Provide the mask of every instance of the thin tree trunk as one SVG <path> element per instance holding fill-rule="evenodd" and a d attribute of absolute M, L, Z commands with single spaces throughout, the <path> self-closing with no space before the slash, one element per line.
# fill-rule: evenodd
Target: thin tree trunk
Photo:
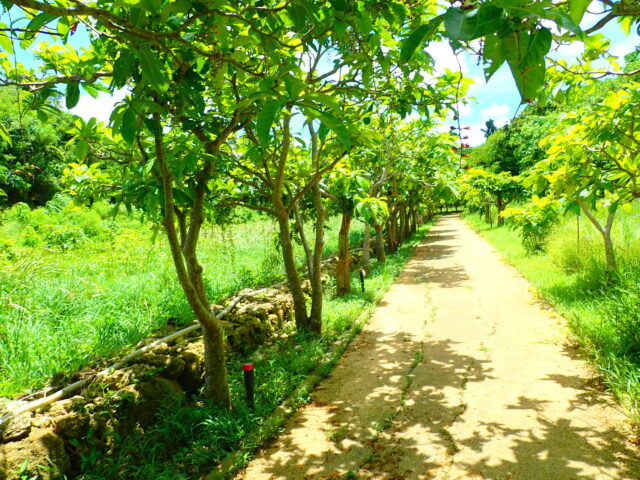
<path fill-rule="evenodd" d="M 402 244 L 406 238 L 406 231 L 407 233 L 406 225 L 407 221 L 406 208 L 403 204 L 400 208 L 399 217 L 399 226 L 397 234 L 398 244 Z"/>
<path fill-rule="evenodd" d="M 304 224 L 300 215 L 299 210 L 297 203 L 294 203 L 293 207 L 298 233 L 305 253 L 305 257 L 308 271 L 308 277 L 310 281 L 313 276 L 313 263 L 312 252 L 306 237 L 304 230 Z"/>
<path fill-rule="evenodd" d="M 396 237 L 397 226 L 396 219 L 397 215 L 395 209 L 393 209 L 390 214 L 387 220 L 387 248 L 390 253 L 395 253 L 397 250 L 397 235 Z"/>
<path fill-rule="evenodd" d="M 506 206 L 502 196 L 503 195 L 497 194 L 496 198 L 497 210 L 498 210 L 497 225 L 500 226 L 504 225 L 504 217 L 501 216 L 501 214 L 504 210 Z"/>
<path fill-rule="evenodd" d="M 322 331 L 323 292 L 322 279 L 322 258 L 324 246 L 324 225 L 326 213 L 322 199 L 322 195 L 319 180 L 313 185 L 311 193 L 313 205 L 315 213 L 315 232 L 314 247 L 312 261 L 312 268 L 313 272 L 310 277 L 311 289 L 311 310 L 308 322 L 310 330 L 319 333 Z M 320 155 L 321 149 L 318 140 L 318 135 L 311 121 L 307 125 L 310 133 L 311 141 L 311 151 L 312 163 L 316 173 L 320 171 Z"/>
<path fill-rule="evenodd" d="M 484 206 L 484 210 L 485 222 L 490 224 L 490 226 L 492 226 L 491 209 L 491 205 L 489 201 L 485 200 Z"/>
<path fill-rule="evenodd" d="M 370 258 L 370 242 L 371 238 L 370 233 L 370 225 L 364 220 L 364 237 L 363 244 L 362 263 L 362 267 L 369 271 L 371 265 Z"/>
<path fill-rule="evenodd" d="M 289 289 L 293 299 L 294 307 L 294 315 L 297 329 L 308 329 L 308 319 L 306 307 L 306 300 L 303 292 L 299 275 L 296 268 L 292 242 L 291 241 L 288 215 L 281 203 L 277 201 L 273 203 L 280 203 L 280 205 L 276 205 L 278 215 L 277 216 L 279 227 L 279 234 L 283 258 Z"/>
<path fill-rule="evenodd" d="M 615 215 L 617 211 L 617 207 L 610 208 L 607 218 L 606 224 L 603 226 L 588 208 L 581 199 L 578 199 L 578 203 L 584 213 L 600 233 L 603 238 L 605 252 L 606 266 L 606 272 L 609 279 L 617 270 L 617 263 L 614 246 L 611 236 L 611 232 Z"/>
<path fill-rule="evenodd" d="M 405 225 L 404 240 L 408 239 L 411 235 L 412 230 L 411 221 L 411 216 L 409 207 L 405 207 Z"/>
<path fill-rule="evenodd" d="M 180 246 L 182 247 L 185 245 L 187 233 L 186 216 L 184 212 L 177 208 L 175 208 L 175 212 L 178 222 L 180 241 Z"/>
<path fill-rule="evenodd" d="M 203 324 L 202 329 L 203 334 L 204 356 L 204 368 L 205 372 L 215 372 L 216 374 L 205 375 L 205 396 L 216 404 L 223 405 L 229 405 L 228 381 L 225 357 L 224 338 L 224 332 L 221 323 L 217 320 L 211 322 L 211 326 Z M 211 318 L 215 318 L 212 313 Z"/>
<path fill-rule="evenodd" d="M 347 213 L 343 213 L 341 227 L 339 232 L 338 249 L 338 259 L 336 267 L 336 276 L 337 296 L 341 296 L 350 293 L 349 242 L 349 234 L 350 224 L 352 219 L 351 215 Z"/>
<path fill-rule="evenodd" d="M 384 246 L 384 237 L 382 233 L 382 225 L 375 222 L 374 228 L 376 235 L 376 257 L 379 262 L 386 262 L 386 256 Z"/>
<path fill-rule="evenodd" d="M 319 183 L 316 183 L 312 191 L 313 202 L 315 213 L 315 237 L 313 257 L 313 274 L 311 278 L 311 311 L 309 319 L 309 330 L 320 333 L 322 328 L 323 291 L 321 263 L 324 246 L 324 223 L 326 215 Z"/>

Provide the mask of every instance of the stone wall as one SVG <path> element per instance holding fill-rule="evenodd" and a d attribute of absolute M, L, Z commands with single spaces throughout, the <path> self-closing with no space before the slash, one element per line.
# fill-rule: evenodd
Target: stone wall
<path fill-rule="evenodd" d="M 159 405 L 199 391 L 203 384 L 203 347 L 199 332 L 194 332 L 169 344 L 163 343 L 133 360 L 129 365 L 98 378 L 75 396 L 59 401 L 44 409 L 15 417 L 0 425 L 0 480 L 19 479 L 22 467 L 28 460 L 27 469 L 31 475 L 38 474 L 42 480 L 58 479 L 65 475 L 73 478 L 82 457 L 96 451 L 103 455 L 114 455 L 118 448 L 117 439 L 151 425 Z M 292 300 L 285 287 L 273 287 L 257 295 L 248 295 L 240 300 L 233 310 L 223 317 L 228 349 L 235 352 L 252 351 L 292 320 L 293 307 Z M 25 402 L 18 400 L 0 405 L 0 413 L 13 410 Z M 142 341 L 141 345 L 148 344 L 168 334 L 166 328 L 156 336 Z M 90 369 L 83 369 L 75 379 L 96 373 Z M 213 306 L 219 312 L 224 306 Z"/>

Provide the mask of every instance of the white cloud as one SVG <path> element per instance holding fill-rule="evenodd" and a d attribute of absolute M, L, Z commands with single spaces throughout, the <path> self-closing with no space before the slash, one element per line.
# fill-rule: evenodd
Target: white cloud
<path fill-rule="evenodd" d="M 466 75 L 468 72 L 468 67 L 463 53 L 458 53 L 459 66 L 455 55 L 448 42 L 433 42 L 427 46 L 426 51 L 435 59 L 435 70 L 436 74 L 444 73 L 446 69 L 448 69 L 454 72 L 459 71 Z"/>
<path fill-rule="evenodd" d="M 484 133 L 480 130 L 486 126 L 483 124 L 475 124 L 471 125 L 469 130 L 464 132 L 464 136 L 469 137 L 463 141 L 473 147 L 481 144 L 485 142 L 485 138 Z"/>
<path fill-rule="evenodd" d="M 510 113 L 510 109 L 509 105 L 503 104 L 493 104 L 488 108 L 484 108 L 486 109 L 481 110 L 480 114 L 484 117 L 496 119 L 497 118 L 506 118 Z"/>
<path fill-rule="evenodd" d="M 113 110 L 115 104 L 123 99 L 127 93 L 126 89 L 117 90 L 112 96 L 101 91 L 96 99 L 88 95 L 82 95 L 79 102 L 70 112 L 81 117 L 85 120 L 87 120 L 93 117 L 106 124 L 109 122 L 109 118 Z"/>
<path fill-rule="evenodd" d="M 618 57 L 623 57 L 628 54 L 634 51 L 636 46 L 630 42 L 627 44 L 621 44 L 613 46 L 610 50 L 611 55 Z"/>

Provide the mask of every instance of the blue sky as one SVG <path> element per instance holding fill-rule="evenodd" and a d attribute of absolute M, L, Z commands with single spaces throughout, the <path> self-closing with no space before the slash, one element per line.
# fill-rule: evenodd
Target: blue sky
<path fill-rule="evenodd" d="M 461 124 L 471 128 L 467 133 L 469 137 L 468 144 L 477 145 L 484 141 L 484 136 L 481 131 L 487 119 L 492 118 L 499 127 L 512 119 L 520 103 L 520 98 L 515 83 L 507 66 L 503 65 L 488 82 L 485 82 L 483 70 L 476 57 L 466 53 L 461 53 L 458 58 L 464 74 L 474 80 L 468 92 L 475 99 L 460 108 Z M 101 121 L 107 122 L 114 103 L 124 97 L 125 92 L 117 92 L 112 98 L 102 93 L 97 100 L 84 93 L 79 103 L 71 112 L 85 118 L 96 117 Z M 616 22 L 612 21 L 599 32 L 611 40 L 610 54 L 620 57 L 621 62 L 624 55 L 634 50 L 640 43 L 640 38 L 635 31 L 627 37 Z M 458 71 L 458 64 L 448 43 L 435 43 L 426 48 L 436 62 L 436 72 L 442 72 L 446 68 Z M 582 45 L 579 41 L 561 48 L 552 55 L 556 58 L 563 58 L 571 62 L 582 50 Z M 80 25 L 76 34 L 70 37 L 69 43 L 78 49 L 87 44 L 88 37 L 84 26 Z M 28 65 L 34 64 L 30 56 L 21 51 L 18 56 L 19 61 Z M 586 28 L 594 23 L 594 17 L 588 13 L 580 26 Z M 7 22 L 6 15 L 2 15 L 2 21 Z M 448 124 L 442 128 L 448 131 Z"/>
<path fill-rule="evenodd" d="M 482 66 L 477 66 L 477 57 L 466 54 L 459 55 L 463 72 L 466 76 L 471 77 L 474 81 L 469 90 L 469 95 L 476 98 L 460 108 L 461 125 L 470 127 L 468 143 L 473 146 L 484 142 L 484 135 L 480 129 L 484 127 L 486 120 L 491 118 L 495 121 L 497 126 L 501 126 L 513 118 L 520 104 L 520 97 L 514 80 L 507 65 L 503 65 L 488 82 L 485 82 Z M 610 53 L 618 57 L 621 65 L 625 62 L 623 57 L 640 45 L 640 38 L 632 27 L 632 35 L 627 37 L 618 24 L 613 20 L 598 32 L 611 40 Z M 449 46 L 445 44 L 438 44 L 428 47 L 427 51 L 436 59 L 436 69 L 450 68 L 457 71 L 458 66 Z M 556 59 L 565 59 L 570 62 L 576 58 L 583 50 L 583 45 L 580 41 L 560 47 L 558 51 L 552 53 L 552 57 Z M 581 24 L 582 28 L 587 28 L 595 23 L 588 13 Z"/>

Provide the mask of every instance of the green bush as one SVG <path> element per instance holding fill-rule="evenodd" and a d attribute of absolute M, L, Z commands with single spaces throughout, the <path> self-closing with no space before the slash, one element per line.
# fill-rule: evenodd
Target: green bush
<path fill-rule="evenodd" d="M 40 246 L 44 244 L 44 240 L 31 225 L 26 225 L 20 232 L 20 242 L 22 246 L 29 247 L 36 247 Z"/>
<path fill-rule="evenodd" d="M 83 229 L 75 225 L 66 225 L 50 225 L 44 234 L 44 238 L 47 245 L 65 251 L 78 246 L 86 242 L 88 238 Z"/>
<path fill-rule="evenodd" d="M 533 253 L 540 252 L 545 250 L 545 243 L 550 233 L 553 226 L 558 220 L 560 216 L 560 209 L 561 205 L 559 201 L 546 197 L 541 198 L 534 195 L 529 203 L 521 207 L 507 208 L 501 215 L 512 220 L 510 224 L 514 229 L 520 229 L 523 246 L 528 253 Z"/>

